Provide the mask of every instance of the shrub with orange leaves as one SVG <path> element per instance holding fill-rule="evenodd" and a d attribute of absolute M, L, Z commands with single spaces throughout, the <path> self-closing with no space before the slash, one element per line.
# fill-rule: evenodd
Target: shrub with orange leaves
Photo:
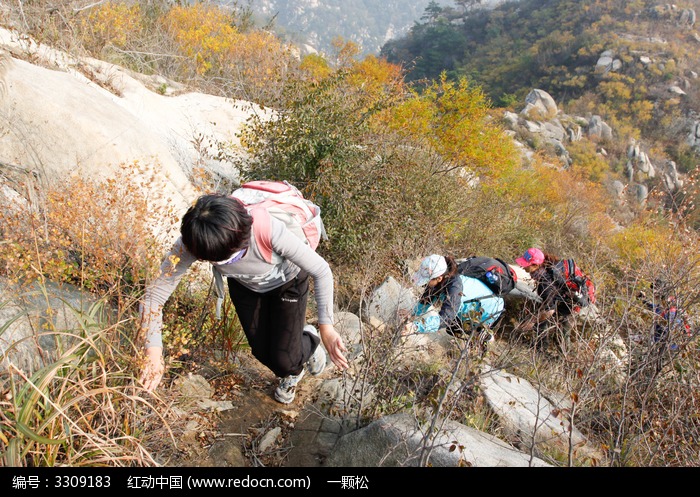
<path fill-rule="evenodd" d="M 442 156 L 445 163 L 445 170 L 456 170 L 463 167 L 471 174 L 498 177 L 515 165 L 514 158 L 516 154 L 512 141 L 503 139 L 503 130 L 494 122 L 488 119 L 490 103 L 481 89 L 470 84 L 465 77 L 456 82 L 449 81 L 444 73 L 438 81 L 434 82 L 418 94 L 391 110 L 391 117 L 387 121 L 390 128 L 404 135 L 413 137 L 417 143 L 422 143 Z"/>
<path fill-rule="evenodd" d="M 106 2 L 91 9 L 81 11 L 77 27 L 82 39 L 83 46 L 93 53 L 98 54 L 108 45 L 124 49 L 140 30 L 142 25 L 142 12 L 139 3 L 111 2 Z"/>
<path fill-rule="evenodd" d="M 195 63 L 195 73 L 202 75 L 212 71 L 217 71 L 222 67 L 227 55 L 232 51 L 232 47 L 240 42 L 240 34 L 230 21 L 230 14 L 215 6 L 201 3 L 197 3 L 189 6 L 183 5 L 177 5 L 170 9 L 161 21 L 162 25 L 172 38 L 181 54 Z"/>
<path fill-rule="evenodd" d="M 0 210 L 0 223 L 6 245 L 0 256 L 0 261 L 3 274 L 19 282 L 45 277 L 54 281 L 71 283 L 88 290 L 121 298 L 137 290 L 143 282 L 159 265 L 162 249 L 152 224 L 154 219 L 159 219 L 162 226 L 175 221 L 172 204 L 154 187 L 159 180 L 137 163 L 122 166 L 121 172 L 116 176 L 97 182 L 77 177 L 52 185 L 45 191 L 42 203 L 37 206 L 30 204 L 15 204 L 16 208 Z M 149 193 L 144 189 L 149 184 Z"/>
<path fill-rule="evenodd" d="M 289 67 L 294 64 L 291 50 L 271 33 L 261 30 L 250 30 L 244 33 L 236 28 L 234 14 L 217 5 L 198 3 L 190 5 L 174 5 L 160 20 L 160 24 L 172 43 L 182 62 L 178 63 L 181 79 L 196 80 L 200 83 L 209 82 L 230 95 L 263 103 L 269 103 Z"/>

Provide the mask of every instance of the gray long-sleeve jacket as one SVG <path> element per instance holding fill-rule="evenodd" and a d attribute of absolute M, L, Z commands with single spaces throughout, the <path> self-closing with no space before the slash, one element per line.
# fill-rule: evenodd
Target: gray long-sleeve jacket
<path fill-rule="evenodd" d="M 214 266 L 214 271 L 219 271 L 223 277 L 234 278 L 243 285 L 253 291 L 263 293 L 278 287 L 297 276 L 302 268 L 313 278 L 319 324 L 333 324 L 333 305 L 334 292 L 332 271 L 325 260 L 293 233 L 288 230 L 283 222 L 273 218 L 271 222 L 271 240 L 274 253 L 272 263 L 266 262 L 261 255 L 255 241 L 253 224 L 249 247 L 243 258 L 233 263 Z M 140 309 L 142 328 L 146 328 L 146 347 L 162 346 L 162 314 L 163 306 L 174 291 L 182 277 L 197 259 L 187 250 L 179 237 L 166 255 L 160 269 L 160 275 L 147 287 Z"/>

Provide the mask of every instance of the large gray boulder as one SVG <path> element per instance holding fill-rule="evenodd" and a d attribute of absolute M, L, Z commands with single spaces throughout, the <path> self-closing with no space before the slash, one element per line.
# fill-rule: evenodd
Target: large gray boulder
<path fill-rule="evenodd" d="M 550 401 L 545 391 L 532 385 L 529 381 L 498 369 L 490 369 L 480 376 L 480 385 L 489 405 L 497 415 L 505 437 L 516 445 L 532 449 L 539 453 L 550 453 L 554 450 L 567 454 L 572 446 L 576 451 L 598 459 L 604 456 L 589 446 L 587 438 L 573 426 L 570 419 L 571 407 L 569 403 L 565 405 L 556 405 Z"/>
<path fill-rule="evenodd" d="M 671 160 L 668 160 L 662 165 L 663 179 L 667 190 L 671 192 L 676 192 L 681 190 L 685 182 L 681 179 L 677 169 L 677 166 L 675 162 Z"/>
<path fill-rule="evenodd" d="M 326 466 L 335 467 L 381 467 L 420 466 L 422 454 L 428 466 L 437 467 L 454 467 L 465 466 L 488 467 L 524 467 L 531 466 L 544 467 L 549 466 L 545 461 L 521 452 L 496 437 L 450 420 L 439 423 L 431 434 L 429 423 L 421 423 L 412 414 L 400 413 L 381 418 L 365 427 L 342 436 L 338 441 L 326 462 Z"/>
<path fill-rule="evenodd" d="M 622 67 L 622 63 L 620 59 L 616 58 L 614 52 L 611 50 L 606 50 L 600 55 L 595 68 L 595 72 L 601 74 L 605 74 L 611 71 L 618 71 Z"/>
<path fill-rule="evenodd" d="M 70 285 L 59 285 L 49 281 L 37 282 L 22 288 L 1 277 L 0 285 L 0 367 L 18 369 L 28 376 L 53 361 L 71 346 L 98 329 L 94 325 L 105 319 L 107 310 L 99 304 L 95 297 Z"/>
<path fill-rule="evenodd" d="M 595 115 L 590 118 L 588 126 L 588 133 L 589 137 L 595 138 L 607 141 L 611 141 L 613 138 L 613 133 L 612 129 L 608 124 L 604 122 L 600 116 Z"/>
<path fill-rule="evenodd" d="M 404 287 L 394 278 L 389 276 L 382 284 L 373 291 L 367 309 L 368 316 L 389 325 L 395 325 L 400 321 L 399 310 L 411 310 L 417 301 L 417 297 L 414 290 Z"/>
<path fill-rule="evenodd" d="M 521 114 L 534 121 L 547 121 L 556 117 L 559 111 L 559 110 L 555 101 L 551 95 L 545 91 L 540 89 L 532 89 L 525 99 L 526 105 L 521 111 Z"/>

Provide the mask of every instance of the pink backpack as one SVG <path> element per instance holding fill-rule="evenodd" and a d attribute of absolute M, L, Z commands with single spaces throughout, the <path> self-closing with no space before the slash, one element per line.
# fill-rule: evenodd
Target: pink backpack
<path fill-rule="evenodd" d="M 231 194 L 240 201 L 248 208 L 249 213 L 253 216 L 255 241 L 258 247 L 266 261 L 272 262 L 273 256 L 271 238 L 270 215 L 286 223 L 287 228 L 303 240 L 315 251 L 321 240 L 327 238 L 321 215 L 321 208 L 304 197 L 298 189 L 286 181 L 269 181 L 260 180 L 244 183 Z"/>

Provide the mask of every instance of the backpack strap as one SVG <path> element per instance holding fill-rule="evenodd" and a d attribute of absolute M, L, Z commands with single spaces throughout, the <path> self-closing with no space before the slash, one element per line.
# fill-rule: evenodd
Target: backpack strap
<path fill-rule="evenodd" d="M 257 247 L 264 259 L 268 262 L 272 262 L 272 254 L 273 252 L 271 240 L 271 216 L 265 207 L 254 207 L 248 211 L 253 218 L 253 227 L 252 229 Z"/>
<path fill-rule="evenodd" d="M 514 277 L 514 281 L 517 281 L 517 275 L 511 266 L 501 258 L 495 258 L 496 261 L 502 266 L 503 274 L 510 275 L 513 279 Z"/>
<path fill-rule="evenodd" d="M 223 277 L 221 273 L 216 266 L 212 265 L 215 292 L 217 297 L 216 302 L 216 319 L 220 321 L 221 315 L 221 310 L 225 295 Z"/>
<path fill-rule="evenodd" d="M 554 264 L 547 268 L 548 273 L 550 274 L 554 282 L 560 285 L 562 284 L 566 284 L 566 273 L 567 273 L 565 260 L 561 260 L 555 264 Z"/>
<path fill-rule="evenodd" d="M 249 189 L 258 190 L 266 192 L 270 192 L 275 194 L 286 193 L 293 190 L 294 188 L 291 184 L 286 181 L 253 180 L 245 183 L 241 186 Z"/>
<path fill-rule="evenodd" d="M 480 304 L 481 301 L 487 299 L 493 298 L 497 298 L 499 296 L 497 295 L 492 293 L 492 294 L 473 298 L 468 300 L 463 301 L 463 303 L 469 303 L 476 302 Z"/>
<path fill-rule="evenodd" d="M 572 280 L 572 279 L 575 275 L 575 264 L 573 260 L 574 259 L 565 259 L 563 262 L 564 273 L 564 277 L 567 282 Z"/>

